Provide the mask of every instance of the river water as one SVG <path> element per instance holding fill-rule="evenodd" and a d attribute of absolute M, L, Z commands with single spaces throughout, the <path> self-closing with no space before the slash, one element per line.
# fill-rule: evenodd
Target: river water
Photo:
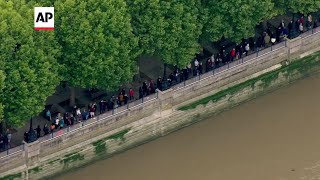
<path fill-rule="evenodd" d="M 253 100 L 226 112 L 161 138 L 108 159 L 100 161 L 57 178 L 59 180 L 67 179 L 84 180 L 181 180 L 289 180 L 320 179 L 320 76 L 318 75 L 297 82 L 294 84 Z"/>

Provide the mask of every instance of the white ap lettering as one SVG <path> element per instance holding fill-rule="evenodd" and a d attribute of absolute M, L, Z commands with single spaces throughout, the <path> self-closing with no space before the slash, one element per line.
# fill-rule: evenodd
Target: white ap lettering
<path fill-rule="evenodd" d="M 40 12 L 37 17 L 36 22 L 40 22 L 38 21 L 44 22 L 48 22 L 48 20 L 53 18 L 53 14 L 49 12 L 46 12 L 44 16 L 43 13 Z"/>

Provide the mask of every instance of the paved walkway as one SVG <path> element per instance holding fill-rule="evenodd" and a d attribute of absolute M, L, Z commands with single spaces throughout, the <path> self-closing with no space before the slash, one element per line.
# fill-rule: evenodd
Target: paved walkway
<path fill-rule="evenodd" d="M 142 84 L 143 81 L 148 81 L 152 78 L 154 80 L 163 75 L 163 63 L 158 59 L 150 57 L 142 57 L 139 63 L 140 78 L 135 78 L 135 81 L 122 86 L 119 88 L 125 88 L 127 92 L 130 88 L 134 88 L 135 98 L 138 99 L 139 93 L 139 88 Z M 62 107 L 61 113 L 70 112 L 70 108 L 68 102 L 70 95 L 68 87 L 64 88 L 61 86 L 59 86 L 54 94 L 47 99 L 47 105 L 57 104 Z M 119 91 L 113 92 L 100 92 L 101 96 L 97 98 L 92 99 L 89 95 L 86 89 L 77 88 L 75 91 L 76 93 L 76 104 L 81 104 L 86 106 L 90 103 L 95 102 L 97 103 L 103 99 L 109 99 L 113 95 L 118 95 Z M 11 146 L 13 147 L 21 145 L 23 138 L 25 132 L 29 130 L 30 126 L 28 120 L 24 127 L 19 128 L 12 131 L 12 137 Z M 39 124 L 41 129 L 42 129 L 45 124 L 52 124 L 40 114 L 39 116 L 33 117 L 33 126 L 34 130 Z M 168 74 L 173 71 L 168 66 L 167 71 Z M 40 134 L 43 135 L 43 130 Z"/>

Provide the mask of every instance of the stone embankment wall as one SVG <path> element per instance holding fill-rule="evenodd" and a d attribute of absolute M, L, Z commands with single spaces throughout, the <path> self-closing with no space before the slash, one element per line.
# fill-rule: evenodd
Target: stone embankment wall
<path fill-rule="evenodd" d="M 25 144 L 24 150 L 0 158 L 0 179 L 37 179 L 60 174 L 74 168 L 82 166 L 96 160 L 110 156 L 154 139 L 193 123 L 252 98 L 284 85 L 320 69 L 319 58 L 314 55 L 302 58 L 320 50 L 320 33 L 315 33 L 304 37 L 286 41 L 267 53 L 259 52 L 261 55 L 249 60 L 240 63 L 227 69 L 205 74 L 200 80 L 187 85 L 178 85 L 164 92 L 160 92 L 146 99 L 144 103 L 135 105 L 127 109 L 120 110 L 113 115 L 107 114 L 91 119 L 84 124 L 79 124 L 60 136 L 45 140 L 37 141 L 31 144 Z"/>

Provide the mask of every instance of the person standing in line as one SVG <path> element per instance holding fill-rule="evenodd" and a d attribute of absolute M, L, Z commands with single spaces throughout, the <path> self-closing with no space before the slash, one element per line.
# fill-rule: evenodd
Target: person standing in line
<path fill-rule="evenodd" d="M 100 101 L 99 102 L 99 109 L 101 115 L 103 112 L 103 107 L 104 101 L 102 100 Z"/>
<path fill-rule="evenodd" d="M 200 62 L 198 68 L 199 74 L 202 74 L 203 70 L 202 62 Z"/>
<path fill-rule="evenodd" d="M 37 133 L 37 138 L 40 138 L 41 134 L 41 129 L 39 124 L 35 130 Z"/>
<path fill-rule="evenodd" d="M 210 71 L 211 70 L 212 62 L 211 63 L 211 58 L 208 58 L 206 64 L 206 72 Z"/>
<path fill-rule="evenodd" d="M 129 90 L 129 98 L 130 100 L 134 100 L 134 91 L 131 87 Z"/>
<path fill-rule="evenodd" d="M 305 25 L 304 18 L 303 14 L 300 19 L 300 23 L 302 24 L 303 27 Z"/>
<path fill-rule="evenodd" d="M 121 93 L 118 95 L 119 103 L 118 102 L 119 106 L 122 106 L 124 99 L 124 95 Z"/>
<path fill-rule="evenodd" d="M 43 128 L 44 134 L 45 135 L 49 134 L 49 129 L 47 124 L 45 124 Z"/>
<path fill-rule="evenodd" d="M 267 47 L 269 45 L 270 41 L 271 38 L 270 38 L 269 34 L 266 34 L 264 38 L 264 45 Z"/>
<path fill-rule="evenodd" d="M 248 52 L 250 51 L 250 47 L 248 42 L 245 46 L 245 55 L 248 56 Z"/>
<path fill-rule="evenodd" d="M 199 65 L 199 61 L 196 59 L 195 58 L 194 64 L 195 68 L 198 68 Z"/>
<path fill-rule="evenodd" d="M 55 121 L 55 128 L 58 129 L 59 125 L 60 118 L 59 120 L 58 116 Z"/>
<path fill-rule="evenodd" d="M 95 111 L 93 103 L 90 107 L 89 111 L 90 113 L 90 118 L 93 118 L 95 115 Z"/>
<path fill-rule="evenodd" d="M 317 28 L 318 26 L 318 21 L 316 19 L 314 22 L 313 28 Z"/>
<path fill-rule="evenodd" d="M 54 131 L 55 128 L 56 130 L 56 126 L 53 122 L 50 127 L 50 130 L 52 134 Z"/>
<path fill-rule="evenodd" d="M 139 99 L 143 98 L 143 92 L 142 87 L 139 87 Z"/>
<path fill-rule="evenodd" d="M 145 82 L 143 82 L 143 86 L 142 87 L 143 91 L 143 95 L 146 96 L 148 95 L 148 90 L 147 83 Z"/>
<path fill-rule="evenodd" d="M 4 138 L 2 134 L 0 132 L 0 150 L 3 150 L 4 148 L 4 139 L 2 138 Z"/>
<path fill-rule="evenodd" d="M 3 141 L 5 149 L 8 149 L 9 147 L 9 142 L 7 132 L 4 136 Z"/>
<path fill-rule="evenodd" d="M 190 62 L 187 66 L 188 74 L 189 75 L 193 74 L 192 73 L 192 66 Z"/>
<path fill-rule="evenodd" d="M 72 113 L 75 118 L 77 115 L 77 109 L 78 109 L 76 105 L 73 107 Z"/>
<path fill-rule="evenodd" d="M 64 128 L 64 119 L 62 118 L 59 122 L 60 129 Z"/>
<path fill-rule="evenodd" d="M 123 95 L 126 93 L 125 88 L 122 88 L 121 93 Z"/>
<path fill-rule="evenodd" d="M 71 125 L 74 125 L 76 121 L 76 119 L 73 115 L 72 113 L 70 116 Z"/>
<path fill-rule="evenodd" d="M 304 31 L 304 28 L 302 23 L 300 23 L 299 26 L 299 31 L 301 35 Z"/>
<path fill-rule="evenodd" d="M 236 52 L 235 48 L 233 48 L 230 53 L 231 57 L 231 61 L 233 61 L 234 60 L 236 56 Z"/>
<path fill-rule="evenodd" d="M 76 117 L 78 122 L 80 122 L 82 119 L 82 114 L 80 108 L 77 108 L 76 113 Z"/>
<path fill-rule="evenodd" d="M 128 102 L 129 97 L 128 96 L 125 92 L 124 97 L 124 104 L 125 106 Z"/>
<path fill-rule="evenodd" d="M 92 106 L 93 106 L 94 114 L 97 114 L 97 105 L 95 101 Z"/>
<path fill-rule="evenodd" d="M 152 79 L 149 81 L 149 91 L 151 94 L 155 93 L 154 82 Z"/>
<path fill-rule="evenodd" d="M 7 134 L 8 144 L 8 148 L 11 148 L 11 144 L 12 134 L 11 134 L 9 129 L 7 129 Z"/>
<path fill-rule="evenodd" d="M 51 121 L 52 120 L 51 115 L 51 113 L 49 109 L 46 111 L 46 117 L 48 121 Z"/>

